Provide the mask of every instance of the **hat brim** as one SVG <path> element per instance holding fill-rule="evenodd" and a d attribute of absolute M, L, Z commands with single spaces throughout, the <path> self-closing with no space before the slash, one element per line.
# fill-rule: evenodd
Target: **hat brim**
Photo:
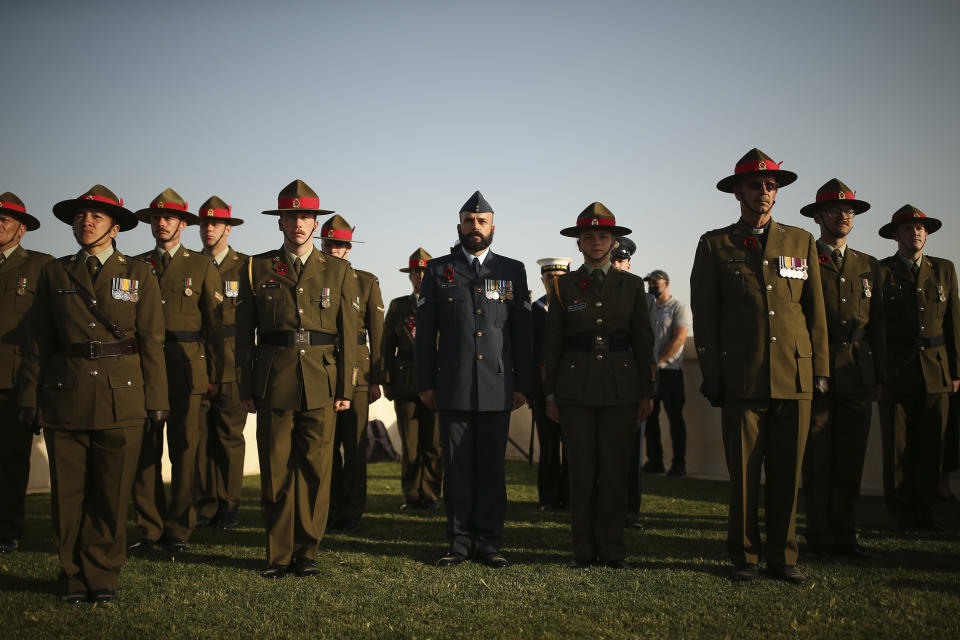
<path fill-rule="evenodd" d="M 131 230 L 138 225 L 139 219 L 132 211 L 121 206 L 101 201 L 78 198 L 59 202 L 53 206 L 53 212 L 55 217 L 68 225 L 72 226 L 75 212 L 80 207 L 101 209 L 109 214 L 120 228 L 120 232 Z"/>
<path fill-rule="evenodd" d="M 171 215 L 175 215 L 186 221 L 188 226 L 198 225 L 200 220 L 197 215 L 189 212 L 170 208 L 163 208 L 150 207 L 136 211 L 134 214 L 140 221 L 150 225 L 152 215 L 157 214 L 166 216 Z"/>
<path fill-rule="evenodd" d="M 28 213 L 24 212 L 15 211 L 4 208 L 0 209 L 0 213 L 6 214 L 19 220 L 25 227 L 27 231 L 33 231 L 40 227 L 40 223 L 38 219 Z"/>
<path fill-rule="evenodd" d="M 337 238 L 329 238 L 321 235 L 313 236 L 314 239 L 329 240 L 353 244 L 364 244 L 366 241 L 350 240 L 345 240 Z"/>
<path fill-rule="evenodd" d="M 561 230 L 560 234 L 567 237 L 579 237 L 582 231 L 593 230 L 609 231 L 615 236 L 625 236 L 631 234 L 632 230 L 626 227 L 616 226 L 590 225 L 592 226 L 578 226 L 568 227 Z"/>
<path fill-rule="evenodd" d="M 936 233 L 942 226 L 942 222 L 938 219 L 930 217 L 922 218 L 911 218 L 895 222 L 890 222 L 882 226 L 878 232 L 881 237 L 888 239 L 894 239 L 894 233 L 897 227 L 902 224 L 919 222 L 923 223 L 926 228 L 928 234 Z"/>
<path fill-rule="evenodd" d="M 812 203 L 805 206 L 800 209 L 801 215 L 812 218 L 820 209 L 832 206 L 849 206 L 854 209 L 856 215 L 863 213 L 870 209 L 870 204 L 862 200 L 850 199 L 841 200 L 837 199 Z"/>
<path fill-rule="evenodd" d="M 797 174 L 789 171 L 781 170 L 764 170 L 762 171 L 752 171 L 728 176 L 719 181 L 716 186 L 721 192 L 732 193 L 737 182 L 746 177 L 753 175 L 774 175 L 780 188 L 793 183 L 797 178 Z"/>
<path fill-rule="evenodd" d="M 289 209 L 266 210 L 261 213 L 267 215 L 279 216 L 284 213 L 307 213 L 317 215 L 333 214 L 336 211 L 330 210 L 303 208 L 287 208 Z"/>
<path fill-rule="evenodd" d="M 221 218 L 210 216 L 206 217 L 198 217 L 199 222 L 207 221 L 210 222 L 221 222 L 231 226 L 238 226 L 243 224 L 245 220 L 238 218 Z"/>

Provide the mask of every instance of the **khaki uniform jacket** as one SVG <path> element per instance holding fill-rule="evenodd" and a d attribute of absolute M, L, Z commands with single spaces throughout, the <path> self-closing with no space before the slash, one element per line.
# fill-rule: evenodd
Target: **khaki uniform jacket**
<path fill-rule="evenodd" d="M 886 383 L 894 393 L 932 394 L 950 391 L 952 380 L 960 378 L 960 363 L 958 359 L 958 346 L 960 342 L 960 306 L 956 272 L 952 261 L 924 255 L 916 280 L 898 255 L 880 260 L 881 276 L 878 288 L 882 294 L 887 336 L 886 369 Z M 942 335 L 944 344 L 924 348 L 919 344 L 905 345 L 906 341 L 934 338 Z"/>
<path fill-rule="evenodd" d="M 169 393 L 176 396 L 206 393 L 208 383 L 218 383 L 222 380 L 224 361 L 223 328 L 223 286 L 220 275 L 211 258 L 181 246 L 164 269 L 154 250 L 136 256 L 152 266 L 160 285 L 165 329 L 171 332 L 201 332 L 201 341 L 177 342 L 167 340 L 165 345 L 166 363 L 169 379 Z"/>
<path fill-rule="evenodd" d="M 223 342 L 224 362 L 221 382 L 236 382 L 235 344 L 236 337 L 236 311 L 239 298 L 239 282 L 242 276 L 241 269 L 242 264 L 249 256 L 237 252 L 232 248 L 228 248 L 228 252 L 219 267 L 220 276 L 223 283 L 223 305 L 222 303 L 224 336 Z"/>
<path fill-rule="evenodd" d="M 381 342 L 384 331 L 384 308 L 378 279 L 374 274 L 359 270 L 353 270 L 359 291 L 358 302 L 359 309 L 357 351 L 358 374 L 356 384 L 358 390 L 367 389 L 371 383 L 380 385 L 384 380 L 384 374 L 381 350 Z"/>
<path fill-rule="evenodd" d="M 406 296 L 399 297 L 392 300 L 387 310 L 382 345 L 382 358 L 385 375 L 385 384 L 390 385 L 390 394 L 392 398 L 417 397 L 414 359 L 416 323 L 416 295 L 412 293 Z"/>
<path fill-rule="evenodd" d="M 34 299 L 42 266 L 53 259 L 50 255 L 27 250 L 18 245 L 10 256 L 0 267 L 0 303 L 4 311 L 0 315 L 0 389 L 15 389 L 20 381 L 20 372 L 27 335 L 25 319 Z"/>
<path fill-rule="evenodd" d="M 703 377 L 721 376 L 725 397 L 736 399 L 812 399 L 813 376 L 830 376 L 827 329 L 817 249 L 813 236 L 807 231 L 770 220 L 765 248 L 743 221 L 704 234 L 699 242 L 691 275 L 691 302 L 695 343 Z M 801 259 L 806 261 L 806 279 L 781 275 L 780 257 L 791 258 L 795 276 Z"/>
<path fill-rule="evenodd" d="M 83 430 L 143 426 L 147 410 L 168 410 L 168 392 L 163 350 L 164 330 L 159 286 L 148 265 L 138 260 L 129 258 L 116 250 L 101 268 L 94 285 L 79 254 L 48 262 L 43 268 L 37 287 L 35 302 L 29 314 L 29 360 L 23 370 L 25 375 L 21 389 L 21 407 L 38 407 L 39 422 L 49 428 Z M 71 344 L 99 341 L 106 343 L 119 340 L 89 310 L 79 293 L 80 287 L 92 295 L 104 316 L 137 342 L 140 353 L 94 359 L 64 355 Z"/>
<path fill-rule="evenodd" d="M 588 268 L 582 267 L 576 271 L 562 275 L 556 282 L 557 298 L 550 301 L 542 352 L 541 376 L 544 395 L 554 394 L 557 403 L 585 406 L 608 406 L 638 403 L 642 397 L 653 398 L 656 366 L 653 356 L 654 337 L 650 325 L 643 280 L 639 276 L 610 267 L 600 290 L 592 284 Z M 611 349 L 607 352 L 570 347 L 569 341 L 592 344 L 599 336 L 629 342 L 629 349 Z"/>
<path fill-rule="evenodd" d="M 237 380 L 241 400 L 255 399 L 259 407 L 287 410 L 310 410 L 319 408 L 336 398 L 351 399 L 356 381 L 357 336 L 359 332 L 359 313 L 357 279 L 352 277 L 349 262 L 320 252 L 315 248 L 304 266 L 299 281 L 282 248 L 250 257 L 241 267 L 240 291 L 237 309 Z M 321 345 L 283 346 L 257 345 L 254 336 L 274 332 L 292 332 L 301 330 L 318 332 L 338 337 L 341 352 L 339 366 L 333 346 Z M 306 407 L 301 406 L 301 397 L 306 397 Z"/>
<path fill-rule="evenodd" d="M 879 281 L 879 267 L 875 258 L 847 247 L 839 272 L 829 254 L 819 253 L 821 279 L 828 329 L 830 356 L 830 391 L 837 394 L 871 393 L 884 379 L 883 357 L 886 349 L 882 299 L 876 288 Z"/>

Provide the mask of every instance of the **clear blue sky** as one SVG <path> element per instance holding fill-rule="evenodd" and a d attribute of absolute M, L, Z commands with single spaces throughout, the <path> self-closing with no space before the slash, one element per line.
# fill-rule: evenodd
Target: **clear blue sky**
<path fill-rule="evenodd" d="M 838 176 L 874 207 L 856 220 L 850 244 L 881 257 L 895 250 L 876 230 L 907 201 L 945 222 L 928 243 L 929 253 L 956 260 L 960 230 L 955 208 L 960 142 L 960 3 L 954 2 L 581 2 L 202 2 L 18 2 L 5 6 L 0 56 L 3 81 L 0 190 L 15 191 L 44 225 L 26 236 L 23 245 L 61 255 L 77 250 L 68 227 L 52 217 L 51 206 L 101 181 L 137 209 L 170 185 L 195 207 L 212 194 L 221 195 L 247 223 L 231 236 L 235 248 L 254 253 L 281 245 L 275 219 L 258 213 L 274 206 L 279 189 L 300 177 L 357 229 L 352 262 L 380 276 L 386 300 L 409 291 L 405 276 L 397 272 L 418 245 L 439 256 L 454 242 L 458 208 L 478 188 L 496 210 L 494 251 L 524 260 L 536 295 L 542 294 L 535 259 L 575 253 L 574 242 L 558 234 L 592 200 L 604 202 L 635 235 L 634 272 L 667 269 L 677 296 L 688 300 L 690 266 L 699 234 L 737 219 L 736 201 L 714 188 L 746 150 L 757 145 L 801 178 L 780 193 L 773 217 L 817 231 L 798 211 L 827 179 Z M 133 254 L 153 246 L 148 227 L 142 226 L 119 237 L 120 250 Z M 184 233 L 187 247 L 200 248 L 195 227 Z"/>

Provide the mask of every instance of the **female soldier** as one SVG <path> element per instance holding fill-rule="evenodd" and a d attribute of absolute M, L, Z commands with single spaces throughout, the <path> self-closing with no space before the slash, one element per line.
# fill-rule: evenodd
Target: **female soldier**
<path fill-rule="evenodd" d="M 585 568 L 598 560 L 611 568 L 628 569 L 623 532 L 627 506 L 627 475 L 637 419 L 644 420 L 652 410 L 655 372 L 652 336 L 642 278 L 611 268 L 610 257 L 617 236 L 628 235 L 631 230 L 616 225 L 615 217 L 602 203 L 594 202 L 579 215 L 575 226 L 561 230 L 563 236 L 575 237 L 585 262 L 580 268 L 555 280 L 556 302 L 550 306 L 544 343 L 542 375 L 549 417 L 560 424 L 569 455 L 574 556 L 571 568 Z"/>

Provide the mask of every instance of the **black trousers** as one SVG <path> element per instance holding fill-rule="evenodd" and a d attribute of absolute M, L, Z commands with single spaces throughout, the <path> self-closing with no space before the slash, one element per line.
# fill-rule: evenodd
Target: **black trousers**
<path fill-rule="evenodd" d="M 537 485 L 539 504 L 559 508 L 569 503 L 569 473 L 565 448 L 562 445 L 562 434 L 560 424 L 552 421 L 546 416 L 546 399 L 542 396 L 531 396 L 530 403 L 537 431 L 540 450 Z"/>
<path fill-rule="evenodd" d="M 659 418 L 662 405 L 668 418 L 673 455 L 673 466 L 685 467 L 685 456 L 687 435 L 685 422 L 683 416 L 683 408 L 685 401 L 683 370 L 659 369 L 658 374 L 658 392 L 655 398 L 653 411 L 646 422 L 646 453 L 648 460 L 663 464 L 663 450 Z"/>
<path fill-rule="evenodd" d="M 461 555 L 482 557 L 500 551 L 506 508 L 506 491 L 504 461 L 511 412 L 439 411 L 440 439 L 443 452 L 444 474 L 444 494 L 447 519 L 447 537 L 452 551 Z"/>
<path fill-rule="evenodd" d="M 2 389 L 0 393 L 0 428 L 3 434 L 3 443 L 0 447 L 0 538 L 20 539 L 23 531 L 25 507 L 25 497 L 29 476 L 31 451 L 34 436 L 31 429 L 22 427 L 19 422 L 18 393 L 16 389 Z"/>

